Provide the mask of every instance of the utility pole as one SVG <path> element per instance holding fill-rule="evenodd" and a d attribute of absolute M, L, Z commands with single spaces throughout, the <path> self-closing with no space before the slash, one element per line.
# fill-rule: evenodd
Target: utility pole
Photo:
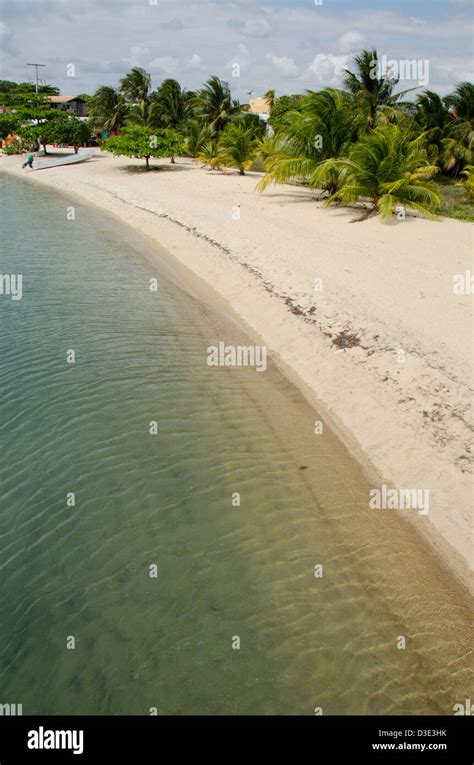
<path fill-rule="evenodd" d="M 38 101 L 38 91 L 39 93 L 38 85 L 39 81 L 38 74 L 38 68 L 41 67 L 45 67 L 46 65 L 38 63 L 27 63 L 27 66 L 33 66 L 35 67 L 36 77 L 36 91 L 37 103 Z"/>

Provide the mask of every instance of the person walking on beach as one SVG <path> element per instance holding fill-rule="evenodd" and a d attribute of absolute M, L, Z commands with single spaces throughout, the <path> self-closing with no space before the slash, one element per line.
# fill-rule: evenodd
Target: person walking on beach
<path fill-rule="evenodd" d="M 23 170 L 26 166 L 29 166 L 32 170 L 33 168 L 33 162 L 34 158 L 33 154 L 30 153 L 27 158 L 25 162 L 22 166 Z"/>

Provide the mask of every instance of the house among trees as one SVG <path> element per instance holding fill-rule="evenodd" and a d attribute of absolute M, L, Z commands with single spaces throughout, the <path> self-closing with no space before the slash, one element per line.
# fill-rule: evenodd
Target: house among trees
<path fill-rule="evenodd" d="M 264 115 L 269 115 L 271 111 L 271 105 L 269 99 L 264 97 L 249 99 L 249 112 Z"/>
<path fill-rule="evenodd" d="M 249 99 L 249 112 L 258 115 L 259 119 L 266 123 L 269 119 L 271 112 L 271 104 L 269 99 L 265 97 Z"/>
<path fill-rule="evenodd" d="M 79 96 L 75 97 L 69 96 L 53 95 L 47 97 L 52 109 L 57 109 L 74 113 L 76 117 L 87 117 L 87 104 L 85 100 Z"/>

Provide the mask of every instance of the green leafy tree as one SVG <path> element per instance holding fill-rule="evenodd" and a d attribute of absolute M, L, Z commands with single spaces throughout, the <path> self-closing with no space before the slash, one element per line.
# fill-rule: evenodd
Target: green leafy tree
<path fill-rule="evenodd" d="M 275 105 L 276 101 L 276 93 L 275 89 L 270 89 L 264 94 L 264 98 L 267 100 L 269 108 L 270 114 L 271 114 Z"/>
<path fill-rule="evenodd" d="M 192 157 L 196 157 L 201 156 L 205 145 L 212 143 L 213 134 L 208 125 L 197 120 L 191 120 L 186 124 L 185 135 L 185 151 Z"/>
<path fill-rule="evenodd" d="M 289 96 L 285 95 L 278 98 L 273 105 L 269 122 L 270 125 L 275 132 L 278 132 L 284 124 L 286 119 L 286 114 L 289 112 L 301 111 L 303 109 L 304 97 L 303 95 L 293 95 Z"/>
<path fill-rule="evenodd" d="M 0 93 L 6 93 L 10 92 L 18 87 L 17 83 L 13 81 L 4 80 L 0 80 Z"/>
<path fill-rule="evenodd" d="M 151 157 L 158 158 L 168 157 L 183 153 L 183 142 L 181 136 L 174 131 L 168 129 L 154 130 L 152 128 L 135 125 L 123 129 L 120 135 L 109 138 L 104 144 L 104 149 L 120 156 L 127 156 L 145 159 L 147 171 L 149 167 L 149 161 Z"/>
<path fill-rule="evenodd" d="M 151 80 L 150 74 L 140 67 L 134 67 L 120 82 L 120 90 L 128 101 L 138 104 L 142 102 L 149 102 L 150 98 Z"/>
<path fill-rule="evenodd" d="M 472 203 L 474 200 L 474 165 L 467 165 L 462 172 L 466 179 L 464 181 L 454 184 L 463 188 L 467 194 Z"/>
<path fill-rule="evenodd" d="M 449 110 L 449 121 L 442 144 L 443 151 L 442 155 L 443 167 L 454 175 L 459 175 L 465 166 L 473 163 L 474 135 L 474 84 L 467 82 L 463 82 L 458 85 L 453 93 L 444 98 L 444 102 Z"/>
<path fill-rule="evenodd" d="M 414 118 L 421 131 L 426 133 L 432 152 L 433 159 L 437 162 L 443 151 L 443 141 L 450 119 L 449 112 L 447 107 L 443 100 L 436 92 L 428 90 L 417 96 Z"/>
<path fill-rule="evenodd" d="M 381 108 L 386 107 L 402 106 L 401 98 L 414 88 L 397 93 L 393 91 L 399 81 L 388 72 L 382 75 L 377 71 L 378 59 L 377 49 L 364 50 L 353 59 L 356 66 L 356 72 L 345 69 L 344 82 L 345 88 L 357 97 L 359 108 L 365 113 L 368 128 L 374 128 L 377 116 Z"/>
<path fill-rule="evenodd" d="M 232 99 L 231 92 L 228 84 L 216 76 L 212 76 L 205 84 L 203 88 L 195 95 L 194 104 L 197 116 L 204 120 L 217 135 L 223 131 L 227 125 L 240 111 L 240 106 L 237 101 Z"/>
<path fill-rule="evenodd" d="M 4 107 L 8 113 L 14 113 L 16 117 L 21 123 L 31 120 L 47 119 L 51 112 L 51 107 L 46 94 L 40 91 L 37 96 L 33 87 L 30 83 L 26 83 L 4 92 L 0 92 L 0 105 Z"/>
<path fill-rule="evenodd" d="M 16 114 L 7 112 L 7 113 L 0 114 L 0 139 L 5 139 L 8 135 L 13 134 L 19 129 L 21 125 L 21 121 Z"/>
<path fill-rule="evenodd" d="M 338 174 L 338 189 L 329 199 L 327 204 L 339 200 L 346 204 L 352 204 L 361 199 L 368 199 L 372 206 L 356 220 L 364 220 L 373 215 L 380 214 L 382 218 L 390 218 L 398 204 L 415 210 L 427 217 L 435 218 L 434 210 L 440 203 L 440 197 L 430 180 L 439 170 L 435 165 L 430 164 L 426 150 L 423 146 L 424 136 L 422 135 L 414 139 L 398 126 L 390 125 L 374 129 L 371 133 L 365 135 L 351 147 L 348 156 L 332 162 L 334 169 Z"/>
<path fill-rule="evenodd" d="M 50 134 L 53 143 L 62 143 L 73 146 L 76 154 L 80 147 L 88 144 L 91 138 L 91 132 L 88 123 L 77 118 L 68 116 L 66 120 L 53 120 L 51 124 L 51 130 Z"/>
<path fill-rule="evenodd" d="M 235 124 L 242 125 L 247 128 L 253 133 L 255 137 L 262 139 L 265 134 L 266 130 L 266 123 L 262 120 L 261 120 L 257 114 L 249 112 L 238 115 L 240 116 L 235 120 Z"/>
<path fill-rule="evenodd" d="M 42 144 L 45 154 L 47 154 L 47 144 L 65 144 L 73 146 L 76 153 L 79 147 L 89 142 L 91 137 L 91 132 L 88 123 L 59 110 L 49 111 L 49 119 L 42 121 L 37 125 L 25 124 L 18 130 L 19 134 L 25 141 L 29 141 L 31 145 L 37 140 Z"/>
<path fill-rule="evenodd" d="M 474 84 L 469 82 L 463 82 L 458 84 L 455 90 L 452 94 L 447 95 L 444 99 L 445 104 L 453 110 L 456 118 L 465 121 L 472 121 L 474 118 Z"/>
<path fill-rule="evenodd" d="M 124 126 L 129 114 L 130 108 L 125 99 L 124 95 L 114 88 L 110 86 L 101 86 L 90 99 L 88 107 L 89 118 L 92 128 L 98 131 L 102 131 L 115 132 Z"/>
<path fill-rule="evenodd" d="M 222 162 L 221 157 L 218 153 L 218 146 L 215 140 L 212 139 L 202 144 L 196 156 L 196 159 L 204 164 L 209 166 L 214 169 L 220 169 L 222 166 Z"/>
<path fill-rule="evenodd" d="M 141 103 L 130 106 L 126 120 L 126 125 L 136 125 L 144 127 L 151 127 L 149 128 L 157 127 L 156 113 L 153 107 L 154 105 L 148 101 L 141 101 Z"/>
<path fill-rule="evenodd" d="M 338 176 L 333 166 L 332 162 L 346 153 L 353 142 L 357 139 L 360 128 L 360 122 L 355 113 L 353 95 L 340 90 L 328 88 L 319 92 L 310 91 L 303 97 L 298 111 L 287 111 L 282 118 L 276 141 L 267 143 L 267 153 L 273 144 L 276 152 L 274 156 L 268 155 L 263 157 L 266 174 L 256 187 L 261 192 L 270 184 L 276 182 L 282 183 L 303 182 L 311 187 L 325 190 L 330 194 L 334 193 L 337 187 Z"/>
<path fill-rule="evenodd" d="M 158 125 L 179 131 L 183 130 L 186 123 L 191 117 L 193 112 L 192 101 L 195 96 L 193 93 L 189 93 L 174 79 L 169 78 L 163 81 L 153 95 L 153 108 L 156 119 Z"/>
<path fill-rule="evenodd" d="M 256 156 L 259 142 L 252 127 L 247 127 L 242 123 L 229 124 L 222 133 L 218 145 L 218 150 L 216 158 L 216 163 L 221 166 L 236 167 L 241 175 L 245 175 L 245 169 L 251 166 Z"/>

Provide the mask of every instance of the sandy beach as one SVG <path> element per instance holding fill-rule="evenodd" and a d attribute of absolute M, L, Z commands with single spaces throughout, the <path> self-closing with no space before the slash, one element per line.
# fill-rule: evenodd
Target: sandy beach
<path fill-rule="evenodd" d="M 355 212 L 341 208 L 325 209 L 312 190 L 280 185 L 260 194 L 254 189 L 260 176 L 254 172 L 240 178 L 235 172 L 210 172 L 188 159 L 178 159 L 175 167 L 164 161 L 152 161 L 153 172 L 145 172 L 143 161 L 112 157 L 97 150 L 95 157 L 86 163 L 36 172 L 21 169 L 21 158 L 1 156 L 0 169 L 74 195 L 120 218 L 165 249 L 170 266 L 191 291 L 235 318 L 256 342 L 267 345 L 270 357 L 298 386 L 363 467 L 373 486 L 429 491 L 429 513 L 414 510 L 373 509 L 377 512 L 400 512 L 421 533 L 459 581 L 472 592 L 472 293 L 459 294 L 453 290 L 455 276 L 473 272 L 471 224 L 447 219 L 433 222 L 413 217 L 384 224 L 376 217 L 362 223 L 351 223 Z M 65 247 L 69 227 L 65 214 Z M 308 432 L 314 431 L 314 422 L 308 422 Z"/>

